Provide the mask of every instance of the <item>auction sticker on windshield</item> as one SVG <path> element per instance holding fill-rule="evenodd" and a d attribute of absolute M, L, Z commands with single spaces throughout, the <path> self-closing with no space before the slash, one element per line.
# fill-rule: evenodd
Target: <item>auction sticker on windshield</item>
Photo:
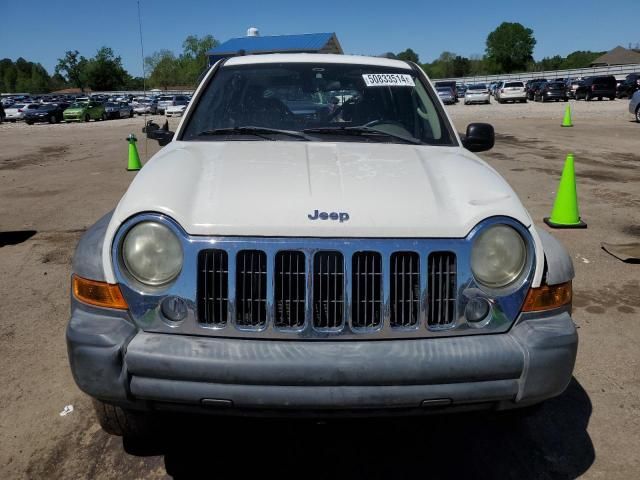
<path fill-rule="evenodd" d="M 414 87 L 415 84 L 412 76 L 407 74 L 396 74 L 390 73 L 388 74 L 363 74 L 362 76 L 367 87 L 388 86 L 405 86 Z"/>

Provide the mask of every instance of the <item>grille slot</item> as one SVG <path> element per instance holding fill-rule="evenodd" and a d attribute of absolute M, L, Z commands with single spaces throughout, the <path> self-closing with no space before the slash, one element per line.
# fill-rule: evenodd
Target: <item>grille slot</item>
<path fill-rule="evenodd" d="M 428 286 L 429 297 L 428 308 L 429 306 L 428 326 L 441 326 L 453 324 L 455 318 L 456 300 L 456 257 L 454 253 L 450 252 L 434 252 L 429 255 L 428 263 L 429 287 Z"/>
<path fill-rule="evenodd" d="M 338 252 L 319 252 L 314 255 L 313 272 L 313 325 L 318 328 L 336 328 L 342 326 L 343 322 L 344 304 L 344 262 L 343 255 Z"/>
<path fill-rule="evenodd" d="M 380 253 L 368 251 L 354 253 L 352 260 L 352 326 L 355 328 L 368 328 L 377 327 L 381 324 L 382 318 L 381 312 L 382 300 L 382 262 Z"/>
<path fill-rule="evenodd" d="M 305 304 L 306 288 L 305 275 L 306 271 L 305 264 L 305 256 L 303 252 L 295 251 L 283 251 L 277 253 L 275 260 L 275 324 L 277 327 L 290 328 L 295 328 L 303 326 L 305 322 Z"/>
<path fill-rule="evenodd" d="M 228 306 L 228 256 L 226 251 L 220 250 L 201 250 L 198 256 L 198 290 L 197 294 L 199 322 L 209 325 L 218 326 L 225 326 L 227 322 Z"/>
<path fill-rule="evenodd" d="M 251 327 L 263 327 L 266 323 L 267 270 L 266 266 L 267 260 L 265 252 L 257 250 L 242 250 L 238 252 L 236 260 L 236 324 L 240 326 Z"/>
<path fill-rule="evenodd" d="M 415 326 L 418 322 L 420 306 L 420 264 L 419 255 L 414 252 L 396 252 L 391 255 L 390 264 L 390 323 L 392 327 L 410 327 Z"/>

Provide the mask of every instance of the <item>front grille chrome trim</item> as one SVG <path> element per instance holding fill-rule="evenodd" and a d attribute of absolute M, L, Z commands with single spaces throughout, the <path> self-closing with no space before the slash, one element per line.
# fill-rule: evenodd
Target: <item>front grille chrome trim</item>
<path fill-rule="evenodd" d="M 519 314 L 534 273 L 535 253 L 531 236 L 526 228 L 514 220 L 504 217 L 496 217 L 480 222 L 465 238 L 445 239 L 296 238 L 234 237 L 208 237 L 187 235 L 177 223 L 164 215 L 149 213 L 132 217 L 118 229 L 112 245 L 112 253 L 114 273 L 129 306 L 132 319 L 141 329 L 151 332 L 238 338 L 309 340 L 380 340 L 402 338 L 427 338 L 507 332 Z M 123 239 L 129 229 L 139 222 L 148 220 L 162 223 L 170 228 L 182 241 L 184 265 L 176 280 L 169 285 L 151 288 L 134 282 L 124 268 L 120 251 Z M 508 224 L 521 233 L 527 245 L 527 262 L 524 274 L 503 294 L 485 291 L 477 284 L 470 270 L 470 257 L 473 240 L 482 229 L 494 224 Z M 333 328 L 314 327 L 313 294 L 314 257 L 318 252 L 340 252 L 343 260 L 343 305 L 342 326 Z M 228 302 L 226 326 L 200 323 L 197 289 L 198 269 L 198 256 L 202 250 L 224 250 L 228 257 Z M 277 253 L 296 251 L 304 254 L 306 271 L 304 322 L 302 326 L 288 327 L 276 324 L 275 277 Z M 380 315 L 381 320 L 378 328 L 354 328 L 352 316 L 353 259 L 357 252 L 377 252 L 380 256 L 382 278 Z M 256 325 L 241 325 L 237 323 L 238 295 L 236 281 L 238 273 L 236 262 L 238 254 L 244 250 L 262 251 L 266 257 L 266 320 Z M 419 257 L 419 306 L 418 319 L 415 325 L 391 325 L 391 256 L 400 252 L 415 252 Z M 432 252 L 455 252 L 457 267 L 457 281 L 455 285 L 455 311 L 451 324 L 429 326 L 428 317 L 429 298 L 428 259 Z M 465 304 L 475 296 L 487 298 L 491 305 L 491 319 L 481 328 L 470 325 L 464 317 Z M 168 295 L 179 296 L 186 301 L 188 308 L 187 318 L 179 324 L 167 324 L 160 313 L 160 302 Z"/>

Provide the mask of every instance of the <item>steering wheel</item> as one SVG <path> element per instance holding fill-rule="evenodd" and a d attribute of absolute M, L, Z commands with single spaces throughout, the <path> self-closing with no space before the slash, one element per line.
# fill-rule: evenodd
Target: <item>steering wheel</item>
<path fill-rule="evenodd" d="M 343 110 L 346 105 L 354 105 L 356 104 L 356 100 L 352 97 L 346 101 L 335 110 L 327 116 L 327 121 L 330 122 L 334 120 L 335 118 L 341 114 Z"/>

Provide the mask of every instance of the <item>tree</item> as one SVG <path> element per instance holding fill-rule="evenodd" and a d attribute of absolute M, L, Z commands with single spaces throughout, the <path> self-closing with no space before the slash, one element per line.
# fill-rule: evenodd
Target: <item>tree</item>
<path fill-rule="evenodd" d="M 502 72 L 507 73 L 525 69 L 527 62 L 534 60 L 532 56 L 536 41 L 533 35 L 533 30 L 525 27 L 519 23 L 514 23 L 504 22 L 488 35 L 486 42 L 486 54 L 487 58 L 493 61 Z"/>
<path fill-rule="evenodd" d="M 419 63 L 419 55 L 410 48 L 407 48 L 406 50 L 397 54 L 396 57 L 397 59 L 410 62 Z"/>
<path fill-rule="evenodd" d="M 208 57 L 207 52 L 218 45 L 218 41 L 210 34 L 201 38 L 194 36 L 188 36 L 183 43 L 183 51 L 178 58 L 170 50 L 161 50 L 144 59 L 146 70 L 150 72 L 149 83 L 154 86 L 166 89 L 170 86 L 185 85 L 194 85 L 208 65 Z"/>
<path fill-rule="evenodd" d="M 83 90 L 86 85 L 86 79 L 85 70 L 87 62 L 86 58 L 80 55 L 78 50 L 64 52 L 65 56 L 59 59 L 55 69 L 55 73 L 62 75 L 65 81 L 73 86 Z"/>
<path fill-rule="evenodd" d="M 87 62 L 85 69 L 87 84 L 94 90 L 99 90 L 108 91 L 122 89 L 126 82 L 129 75 L 124 69 L 122 65 L 121 57 L 115 55 L 112 49 L 106 46 L 99 49 L 94 57 Z"/>
<path fill-rule="evenodd" d="M 604 54 L 606 52 L 579 51 L 574 51 L 565 58 L 562 68 L 567 69 L 584 68 L 589 67 L 592 62 L 598 57 Z"/>
<path fill-rule="evenodd" d="M 152 72 L 149 78 L 149 83 L 153 86 L 166 89 L 170 86 L 179 84 L 179 67 L 175 55 L 170 50 L 161 50 L 144 59 L 147 70 Z"/>
<path fill-rule="evenodd" d="M 453 77 L 463 77 L 469 75 L 471 71 L 471 63 L 468 58 L 457 55 L 453 60 L 452 64 L 453 70 Z"/>

